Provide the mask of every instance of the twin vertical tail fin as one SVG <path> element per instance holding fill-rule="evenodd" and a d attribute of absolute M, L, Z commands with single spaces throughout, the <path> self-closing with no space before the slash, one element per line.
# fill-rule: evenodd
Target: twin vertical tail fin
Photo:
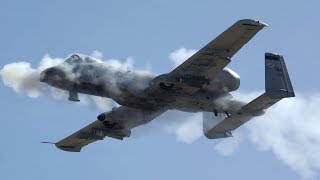
<path fill-rule="evenodd" d="M 265 53 L 265 87 L 266 93 L 270 98 L 275 99 L 279 99 L 289 97 L 293 97 L 295 96 L 294 92 L 289 76 L 283 57 L 284 56 L 274 54 L 272 53 Z"/>
<path fill-rule="evenodd" d="M 203 131 L 205 136 L 210 139 L 223 138 L 232 136 L 231 132 L 254 117 L 257 116 L 263 115 L 266 109 L 267 109 L 282 99 L 295 96 L 294 92 L 289 76 L 283 57 L 283 56 L 270 53 L 266 53 L 265 56 L 265 93 L 264 93 L 247 104 L 241 107 L 241 109 L 236 112 L 234 112 L 228 117 L 220 115 L 215 115 L 211 112 L 204 112 L 203 117 Z"/>

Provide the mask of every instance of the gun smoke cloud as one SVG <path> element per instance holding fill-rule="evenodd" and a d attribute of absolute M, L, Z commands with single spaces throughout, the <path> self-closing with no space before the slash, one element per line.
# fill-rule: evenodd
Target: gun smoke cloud
<path fill-rule="evenodd" d="M 36 98 L 42 95 L 44 91 L 46 91 L 45 85 L 39 82 L 40 76 L 40 72 L 45 69 L 49 67 L 57 65 L 63 61 L 61 58 L 52 58 L 48 55 L 45 55 L 40 62 L 37 68 L 36 69 L 32 68 L 30 63 L 21 61 L 22 62 L 15 62 L 4 66 L 0 73 L 1 73 L 2 79 L 5 85 L 12 88 L 15 92 L 19 93 L 23 93 L 29 96 L 29 97 Z"/>
<path fill-rule="evenodd" d="M 23 61 L 16 62 L 6 65 L 1 69 L 0 74 L 2 78 L 3 82 L 6 86 L 11 88 L 17 93 L 26 95 L 32 98 L 36 98 L 40 97 L 44 95 L 48 95 L 53 99 L 59 101 L 66 101 L 68 98 L 68 93 L 65 91 L 51 87 L 39 81 L 40 77 L 40 72 L 47 68 L 58 65 L 63 62 L 66 58 L 53 58 L 49 55 L 45 55 L 40 61 L 37 67 L 33 68 L 30 63 Z M 118 105 L 113 101 L 111 99 L 99 97 L 80 94 L 80 98 L 81 100 L 79 104 L 92 105 L 102 111 L 106 111 Z M 125 61 L 115 60 L 117 59 L 111 59 L 104 62 L 110 65 L 119 68 L 133 68 L 134 60 L 129 56 Z M 93 51 L 92 56 L 98 58 L 102 58 L 103 54 L 99 51 Z"/>
<path fill-rule="evenodd" d="M 237 149 L 241 147 L 242 142 L 247 141 L 256 146 L 258 151 L 266 151 L 274 154 L 277 159 L 278 159 L 297 173 L 304 179 L 311 179 L 320 175 L 320 131 L 318 130 L 320 126 L 320 112 L 318 109 L 320 106 L 320 93 L 314 93 L 310 94 L 298 92 L 295 98 L 284 99 L 275 105 L 268 109 L 265 115 L 255 118 L 234 132 L 234 137 L 225 139 L 211 140 L 214 145 L 215 152 L 224 156 L 231 156 L 237 153 Z M 67 96 L 66 92 L 52 88 L 44 84 L 39 82 L 39 73 L 44 69 L 58 64 L 62 62 L 63 58 L 53 58 L 46 54 L 36 68 L 32 68 L 31 64 L 26 62 L 17 62 L 5 65 L 0 72 L 4 84 L 20 94 L 24 94 L 30 97 L 35 98 L 45 95 L 50 95 L 53 99 L 66 102 Z M 170 111 L 162 116 L 157 121 L 164 119 L 176 120 L 167 122 L 162 124 L 166 131 L 176 137 L 177 140 L 184 143 L 192 143 L 203 136 L 202 127 L 202 113 L 186 113 L 174 111 Z M 103 111 L 109 110 L 114 106 L 114 102 L 106 98 L 82 95 L 80 103 L 91 104 Z M 172 62 L 174 67 L 180 64 L 185 60 L 196 52 L 197 50 L 181 48 L 171 53 L 168 58 Z M 240 92 L 232 94 L 236 97 L 238 97 L 242 100 L 248 102 L 262 93 L 260 92 Z M 126 61 L 112 60 L 108 60 L 107 62 L 119 67 L 133 67 L 134 60 L 129 57 Z M 103 57 L 102 53 L 98 51 L 94 51 L 92 55 L 100 59 Z"/>
<path fill-rule="evenodd" d="M 268 109 L 264 115 L 253 119 L 238 129 L 233 132 L 233 137 L 224 139 L 208 140 L 214 143 L 214 150 L 220 155 L 225 156 L 240 155 L 236 152 L 241 147 L 241 143 L 246 141 L 252 143 L 256 147 L 258 151 L 264 151 L 273 153 L 276 158 L 300 175 L 302 179 L 312 179 L 319 176 L 320 164 L 320 133 L 319 129 L 320 125 L 320 113 L 318 109 L 320 106 L 320 94 L 308 94 L 296 93 L 296 97 L 282 100 L 272 107 Z M 202 117 L 201 113 L 190 114 L 178 112 L 165 117 L 166 119 L 170 118 L 176 120 L 164 126 L 168 132 L 175 136 L 178 141 L 189 144 L 203 137 L 202 126 Z M 249 102 L 262 93 L 262 92 L 243 92 L 235 93 L 234 96 L 239 98 L 244 101 Z"/>

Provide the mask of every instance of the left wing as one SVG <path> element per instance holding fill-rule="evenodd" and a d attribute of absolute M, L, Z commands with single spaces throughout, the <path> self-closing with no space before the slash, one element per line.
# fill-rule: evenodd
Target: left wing
<path fill-rule="evenodd" d="M 227 64 L 231 62 L 231 57 L 237 52 L 257 33 L 263 28 L 267 26 L 266 24 L 259 21 L 248 19 L 238 21 L 209 43 L 196 53 L 171 72 L 160 79 L 161 80 L 166 79 L 168 88 L 170 87 L 170 83 L 175 82 L 175 86 L 181 86 L 187 94 L 193 94 L 205 85 L 210 83 L 222 69 L 226 67 Z M 156 82 L 154 86 L 148 90 L 149 94 L 156 91 L 158 87 Z"/>
<path fill-rule="evenodd" d="M 116 108 L 109 112 L 104 113 L 98 116 L 97 120 L 94 122 L 62 140 L 54 144 L 60 149 L 67 151 L 76 152 L 80 152 L 83 147 L 89 144 L 98 140 L 103 140 L 106 136 L 114 138 L 121 140 L 125 137 L 129 137 L 131 133 L 131 129 L 140 125 L 145 124 L 151 121 L 166 111 L 167 109 L 165 108 L 153 110 L 146 110 L 130 108 L 123 106 L 119 106 L 121 107 Z"/>

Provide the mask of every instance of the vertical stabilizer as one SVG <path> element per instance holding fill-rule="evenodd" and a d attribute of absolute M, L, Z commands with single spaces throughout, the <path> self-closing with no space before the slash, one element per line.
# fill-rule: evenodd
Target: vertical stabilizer
<path fill-rule="evenodd" d="M 283 56 L 271 53 L 265 53 L 265 83 L 266 93 L 270 98 L 275 99 L 289 97 L 293 97 L 295 96 L 291 82 L 289 76 L 283 57 Z"/>

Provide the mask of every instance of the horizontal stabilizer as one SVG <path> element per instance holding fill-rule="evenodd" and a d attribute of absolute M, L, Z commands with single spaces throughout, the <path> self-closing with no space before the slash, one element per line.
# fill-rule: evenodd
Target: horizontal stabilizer
<path fill-rule="evenodd" d="M 215 114 L 210 112 L 203 112 L 203 131 L 205 135 L 209 133 L 208 132 L 218 124 L 224 120 L 226 118 L 227 118 L 226 114 L 220 113 Z M 223 132 L 221 133 L 215 133 L 214 136 L 216 138 L 223 138 L 232 136 L 231 132 Z M 208 136 L 210 136 L 209 134 Z"/>
<path fill-rule="evenodd" d="M 295 96 L 294 92 L 285 64 L 284 60 L 282 56 L 270 53 L 265 53 L 265 78 L 266 92 L 255 99 L 249 103 L 245 105 L 239 110 L 233 113 L 228 117 L 223 118 L 220 116 L 214 116 L 213 113 L 208 113 L 212 115 L 211 116 L 204 112 L 203 125 L 204 134 L 207 138 L 212 139 L 228 137 L 232 136 L 231 132 L 256 116 L 260 116 L 264 114 L 266 109 L 270 107 L 282 99 L 282 98 L 293 97 Z"/>

